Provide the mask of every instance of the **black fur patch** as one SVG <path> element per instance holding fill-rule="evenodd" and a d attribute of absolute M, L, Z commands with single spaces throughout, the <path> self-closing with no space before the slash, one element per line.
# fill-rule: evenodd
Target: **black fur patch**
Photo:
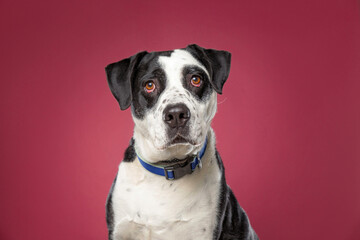
<path fill-rule="evenodd" d="M 186 89 L 195 96 L 195 98 L 199 100 L 200 101 L 206 101 L 210 95 L 212 91 L 208 76 L 207 75 L 202 69 L 197 66 L 194 66 L 190 65 L 183 68 L 183 78 L 182 83 L 184 88 Z M 192 85 L 191 82 L 191 78 L 194 76 L 199 76 L 201 79 L 201 85 L 198 87 Z"/>
<path fill-rule="evenodd" d="M 136 154 L 134 146 L 135 141 L 132 137 L 129 144 L 129 145 L 126 150 L 124 154 L 124 157 L 123 162 L 133 162 L 135 160 L 136 156 Z"/>
<path fill-rule="evenodd" d="M 244 210 L 240 206 L 233 193 L 229 186 L 226 184 L 225 177 L 225 172 L 223 164 L 221 158 L 219 154 L 216 149 L 216 156 L 217 162 L 219 167 L 222 172 L 221 184 L 221 188 L 219 196 L 218 209 L 218 214 L 217 225 L 214 231 L 214 239 L 229 240 L 259 240 L 256 234 L 251 227 L 247 216 Z"/>
<path fill-rule="evenodd" d="M 212 87 L 217 93 L 222 94 L 222 90 L 223 86 L 227 79 L 229 75 L 230 69 L 231 55 L 229 52 L 225 51 L 210 49 L 206 49 L 194 44 L 188 45 L 185 49 L 193 55 L 193 57 L 203 64 L 209 73 L 210 77 L 210 82 Z"/>
<path fill-rule="evenodd" d="M 162 52 L 152 52 L 145 55 L 138 65 L 132 81 L 132 112 L 135 117 L 142 119 L 144 116 L 147 110 L 152 108 L 156 103 L 160 95 L 165 88 L 166 84 L 166 76 L 164 71 L 159 64 L 158 60 L 160 56 L 170 56 L 173 51 L 166 51 Z M 145 83 L 151 79 L 155 84 L 155 89 L 153 92 L 149 93 L 145 91 Z"/>
<path fill-rule="evenodd" d="M 219 170 L 221 171 L 221 177 L 220 190 L 218 202 L 218 207 L 217 212 L 218 210 L 217 221 L 217 225 L 215 229 L 214 230 L 214 240 L 220 239 L 219 238 L 222 231 L 222 224 L 221 224 L 223 221 L 225 216 L 223 212 L 223 208 L 224 210 L 225 208 L 226 201 L 228 197 L 227 185 L 225 179 L 225 172 L 224 168 L 223 163 L 217 149 L 215 149 L 215 154 L 218 166 L 219 166 Z"/>
<path fill-rule="evenodd" d="M 113 240 L 112 235 L 112 234 L 114 230 L 114 214 L 112 202 L 112 195 L 117 178 L 117 175 L 116 175 L 109 192 L 106 202 L 106 220 L 108 231 L 108 238 L 109 240 Z"/>

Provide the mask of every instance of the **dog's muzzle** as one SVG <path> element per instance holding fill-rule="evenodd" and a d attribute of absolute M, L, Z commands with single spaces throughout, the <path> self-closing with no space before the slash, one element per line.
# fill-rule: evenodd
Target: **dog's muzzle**
<path fill-rule="evenodd" d="M 191 142 L 188 137 L 189 133 L 189 120 L 191 116 L 190 110 L 189 109 L 186 105 L 182 103 L 178 103 L 178 104 L 169 105 L 164 109 L 163 114 L 163 120 L 166 124 L 168 126 L 167 128 L 167 132 L 170 144 L 174 144 L 181 143 Z"/>
<path fill-rule="evenodd" d="M 186 105 L 181 103 L 180 104 L 170 105 L 165 108 L 163 112 L 163 119 L 165 122 L 169 127 L 174 129 L 174 128 L 178 129 L 185 126 L 191 116 L 190 111 Z"/>

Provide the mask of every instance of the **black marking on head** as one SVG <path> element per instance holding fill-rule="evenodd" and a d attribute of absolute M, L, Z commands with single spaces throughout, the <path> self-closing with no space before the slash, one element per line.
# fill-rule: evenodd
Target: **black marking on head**
<path fill-rule="evenodd" d="M 113 94 L 119 103 L 121 110 L 125 110 L 131 105 L 134 116 L 138 118 L 143 118 L 146 111 L 154 106 L 159 96 L 164 89 L 166 80 L 164 71 L 160 66 L 158 62 L 159 56 L 170 56 L 173 51 L 153 52 L 149 53 L 145 51 L 136 54 L 130 57 L 115 63 L 109 64 L 106 68 L 109 86 Z M 155 91 L 149 93 L 144 90 L 145 84 L 149 79 L 155 82 Z"/>
<path fill-rule="evenodd" d="M 130 141 L 129 145 L 126 150 L 124 154 L 124 157 L 123 162 L 132 162 L 134 161 L 136 157 L 136 153 L 134 148 L 134 144 L 135 140 L 132 138 Z"/>
<path fill-rule="evenodd" d="M 205 232 L 206 232 L 206 228 L 203 228 L 202 231 Z"/>
<path fill-rule="evenodd" d="M 149 52 L 144 51 L 115 63 L 109 64 L 106 69 L 109 86 L 113 94 L 119 103 L 121 110 L 126 110 L 131 104 L 133 116 L 142 119 L 148 109 L 151 109 L 156 103 L 160 95 L 165 88 L 166 80 L 166 76 L 158 61 L 160 56 L 165 56 L 170 57 L 173 51 Z M 223 86 L 228 77 L 230 69 L 231 54 L 229 52 L 210 49 L 205 49 L 194 44 L 182 49 L 187 51 L 195 58 L 204 65 L 211 78 L 203 81 L 207 83 L 197 89 L 193 89 L 187 84 L 184 85 L 191 93 L 201 100 L 205 99 L 208 95 L 211 87 L 221 95 Z M 147 93 L 144 88 L 144 84 L 149 80 L 155 81 L 155 89 L 152 93 Z"/>
<path fill-rule="evenodd" d="M 145 51 L 136 54 L 130 57 L 115 63 L 109 64 L 105 69 L 107 76 L 108 83 L 111 91 L 118 102 L 120 106 L 121 110 L 127 109 L 130 105 L 132 101 L 132 94 L 131 83 L 133 80 L 134 72 L 136 72 L 137 66 L 141 59 L 148 53 Z"/>
<path fill-rule="evenodd" d="M 212 91 L 211 90 L 211 85 L 206 73 L 205 74 L 204 70 L 197 66 L 189 65 L 184 67 L 182 72 L 183 76 L 183 81 L 182 83 L 184 88 L 188 90 L 195 98 L 199 100 L 204 101 L 209 97 Z M 199 76 L 201 79 L 201 83 L 199 87 L 194 86 L 191 84 L 191 80 L 193 76 Z"/>
<path fill-rule="evenodd" d="M 137 215 L 140 219 L 141 217 L 141 216 L 140 212 L 137 212 Z"/>
<path fill-rule="evenodd" d="M 144 116 L 147 110 L 151 109 L 156 103 L 159 97 L 165 88 L 166 82 L 166 75 L 163 69 L 160 65 L 158 61 L 160 56 L 170 56 L 172 51 L 168 51 L 164 52 L 153 52 L 146 55 L 141 61 L 138 65 L 132 84 L 132 92 L 133 96 L 132 105 L 132 112 L 135 117 L 142 119 Z M 151 79 L 155 84 L 155 89 L 153 92 L 149 93 L 145 91 L 145 83 Z"/>
<path fill-rule="evenodd" d="M 203 64 L 209 73 L 210 77 L 210 81 L 211 85 L 217 93 L 222 94 L 222 90 L 223 86 L 227 79 L 229 75 L 230 70 L 231 54 L 226 51 L 222 51 L 211 49 L 205 49 L 195 44 L 191 44 L 193 45 L 188 45 L 185 49 L 193 55 L 199 62 Z"/>

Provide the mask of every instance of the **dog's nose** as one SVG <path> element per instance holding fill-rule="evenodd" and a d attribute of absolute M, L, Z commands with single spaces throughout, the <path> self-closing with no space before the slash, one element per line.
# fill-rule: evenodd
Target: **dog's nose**
<path fill-rule="evenodd" d="M 174 104 L 176 105 L 171 105 L 166 107 L 163 113 L 163 120 L 172 128 L 176 128 L 184 126 L 190 118 L 190 112 L 188 108 L 187 108 L 185 104 Z"/>

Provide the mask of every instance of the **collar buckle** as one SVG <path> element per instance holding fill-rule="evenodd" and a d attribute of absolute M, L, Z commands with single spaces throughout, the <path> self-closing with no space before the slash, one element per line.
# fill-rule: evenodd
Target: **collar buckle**
<path fill-rule="evenodd" d="M 191 174 L 193 171 L 192 167 L 192 163 L 196 160 L 197 156 L 193 156 L 188 158 L 190 159 L 188 160 L 182 164 L 179 163 L 171 166 L 168 166 L 164 167 L 165 178 L 168 180 L 173 180 L 178 179 L 188 174 Z"/>

